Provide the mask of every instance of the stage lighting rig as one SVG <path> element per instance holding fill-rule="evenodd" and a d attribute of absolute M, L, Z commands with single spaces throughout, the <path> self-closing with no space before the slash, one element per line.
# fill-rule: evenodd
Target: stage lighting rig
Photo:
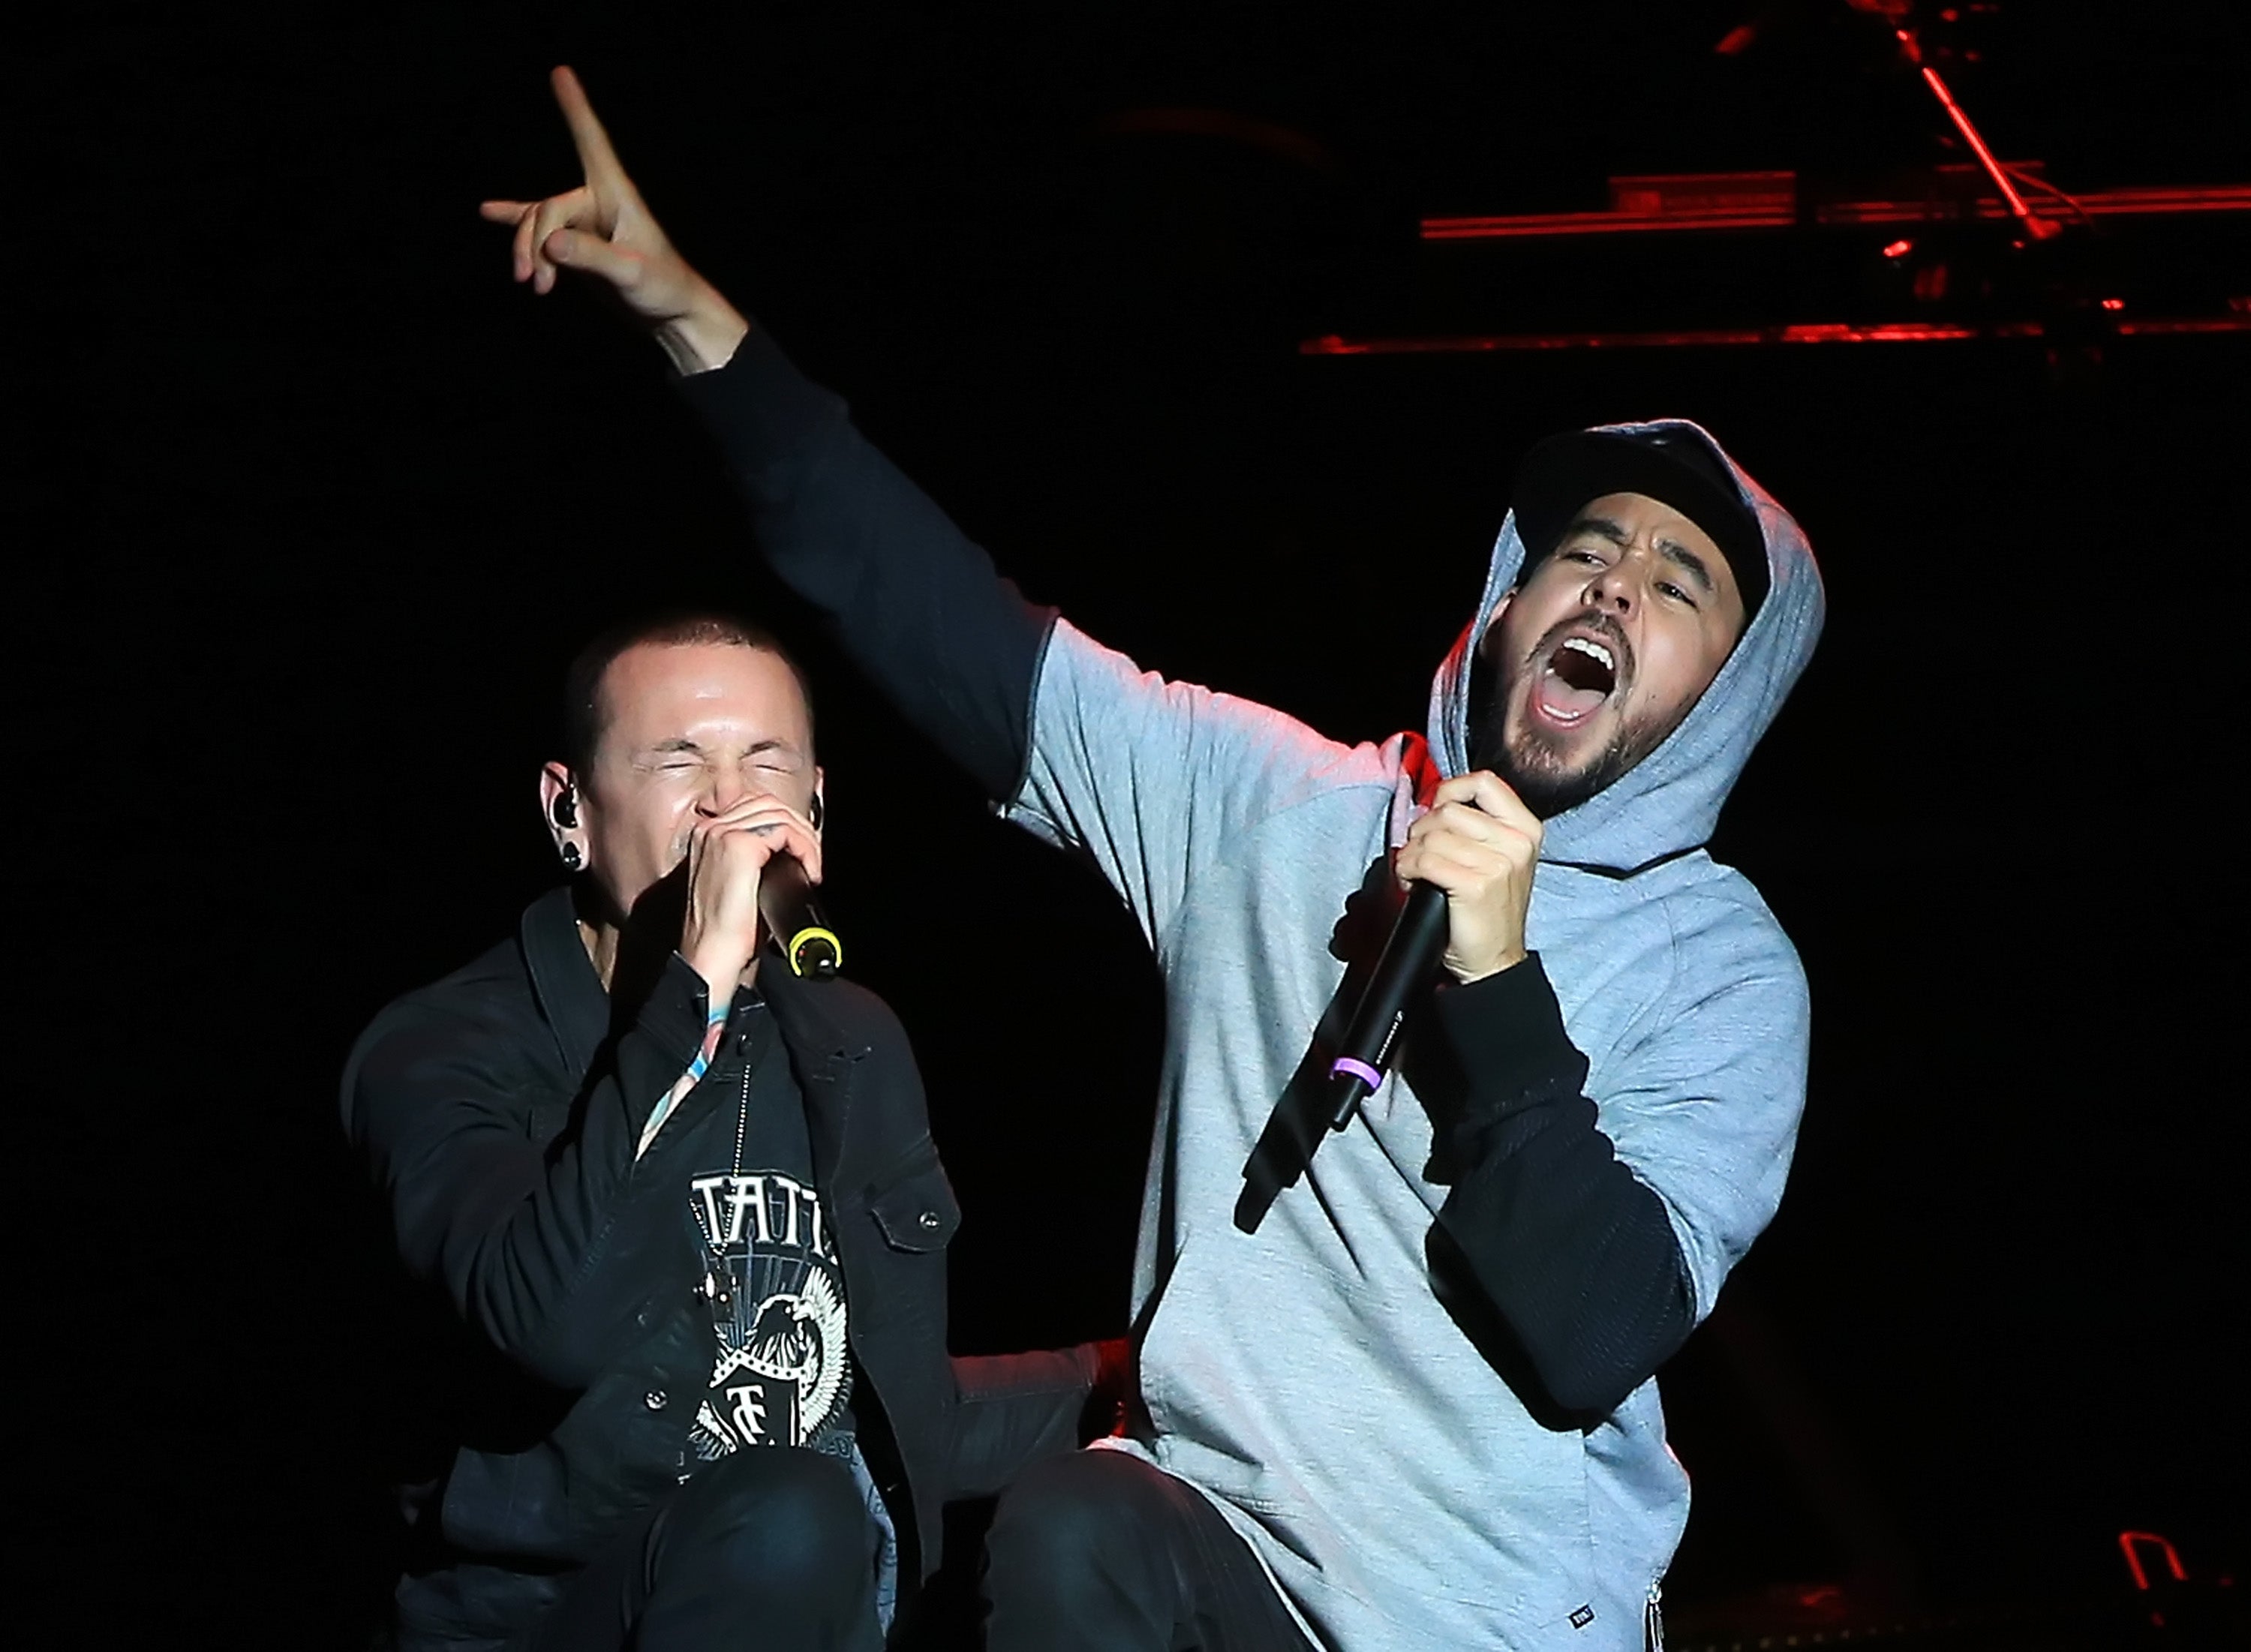
<path fill-rule="evenodd" d="M 1424 266 L 1415 307 L 1440 325 L 1418 334 L 1319 336 L 1300 346 L 1309 355 L 1480 352 L 1569 349 L 2034 339 L 2047 345 L 2052 363 L 2094 361 L 2109 339 L 2251 333 L 2251 184 L 2135 187 L 2066 191 L 2040 162 L 2002 160 L 1964 105 L 1945 71 L 1977 64 L 1987 53 L 1974 31 L 2000 10 L 1995 3 L 1941 5 L 1924 17 L 1913 0 L 1845 0 L 1870 50 L 1880 45 L 1896 72 L 1911 74 L 1946 121 L 1939 142 L 1966 159 L 1840 181 L 1772 171 L 1614 176 L 1603 211 L 1424 218 L 1421 240 L 1450 249 L 1446 267 Z M 1729 30 L 1714 51 L 1737 58 L 1804 13 L 1783 0 Z M 1649 280 L 1647 261 L 1605 256 L 1622 244 L 1652 236 L 1669 241 L 1662 282 Z M 1507 293 L 1513 332 L 1481 331 L 1473 322 L 1497 291 Z"/>

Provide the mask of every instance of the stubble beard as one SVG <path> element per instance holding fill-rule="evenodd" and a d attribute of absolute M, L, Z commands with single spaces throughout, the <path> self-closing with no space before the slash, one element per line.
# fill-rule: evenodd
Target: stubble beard
<path fill-rule="evenodd" d="M 1608 745 L 1574 765 L 1567 754 L 1539 731 L 1525 729 L 1512 744 L 1499 727 L 1482 731 L 1473 758 L 1479 767 L 1489 770 L 1506 784 L 1541 820 L 1551 819 L 1592 798 L 1630 771 L 1640 754 L 1631 750 L 1629 730 L 1622 729 Z M 1502 719 L 1497 715 L 1490 721 L 1497 725 Z"/>
<path fill-rule="evenodd" d="M 1542 820 L 1552 819 L 1590 799 L 1626 774 L 1664 738 L 1669 729 L 1647 729 L 1622 720 L 1610 742 L 1591 754 L 1574 760 L 1566 743 L 1527 723 L 1511 741 L 1506 727 L 1507 709 L 1514 699 L 1520 676 L 1530 666 L 1517 666 L 1506 671 L 1480 699 L 1472 727 L 1471 756 L 1473 766 L 1493 771 Z"/>

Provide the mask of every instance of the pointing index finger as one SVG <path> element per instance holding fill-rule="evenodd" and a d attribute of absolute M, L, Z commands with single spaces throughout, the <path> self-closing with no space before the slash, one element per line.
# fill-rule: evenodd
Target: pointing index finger
<path fill-rule="evenodd" d="M 553 92 L 568 125 L 582 166 L 589 183 L 621 180 L 625 176 L 620 163 L 574 72 L 567 66 L 558 66 L 550 75 Z"/>

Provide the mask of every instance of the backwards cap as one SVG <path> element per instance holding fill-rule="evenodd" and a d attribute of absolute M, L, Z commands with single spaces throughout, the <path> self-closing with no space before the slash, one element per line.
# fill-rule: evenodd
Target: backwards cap
<path fill-rule="evenodd" d="M 1679 511 L 1709 536 L 1726 558 L 1743 601 L 1746 627 L 1767 592 L 1770 578 L 1763 534 L 1721 457 L 1693 432 L 1670 428 L 1632 433 L 1612 430 L 1576 431 L 1550 438 L 1534 446 L 1520 466 L 1513 504 L 1527 559 L 1519 583 L 1552 550 L 1579 511 L 1596 497 L 1632 492 L 1652 498 Z"/>

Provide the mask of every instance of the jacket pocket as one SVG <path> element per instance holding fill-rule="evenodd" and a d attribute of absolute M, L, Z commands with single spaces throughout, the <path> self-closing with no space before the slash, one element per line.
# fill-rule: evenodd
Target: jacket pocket
<path fill-rule="evenodd" d="M 913 1253 L 939 1252 L 948 1244 L 959 1225 L 960 1211 L 932 1142 L 925 1137 L 915 1145 L 896 1172 L 873 1188 L 869 1197 L 869 1208 L 884 1240 L 894 1249 Z"/>

